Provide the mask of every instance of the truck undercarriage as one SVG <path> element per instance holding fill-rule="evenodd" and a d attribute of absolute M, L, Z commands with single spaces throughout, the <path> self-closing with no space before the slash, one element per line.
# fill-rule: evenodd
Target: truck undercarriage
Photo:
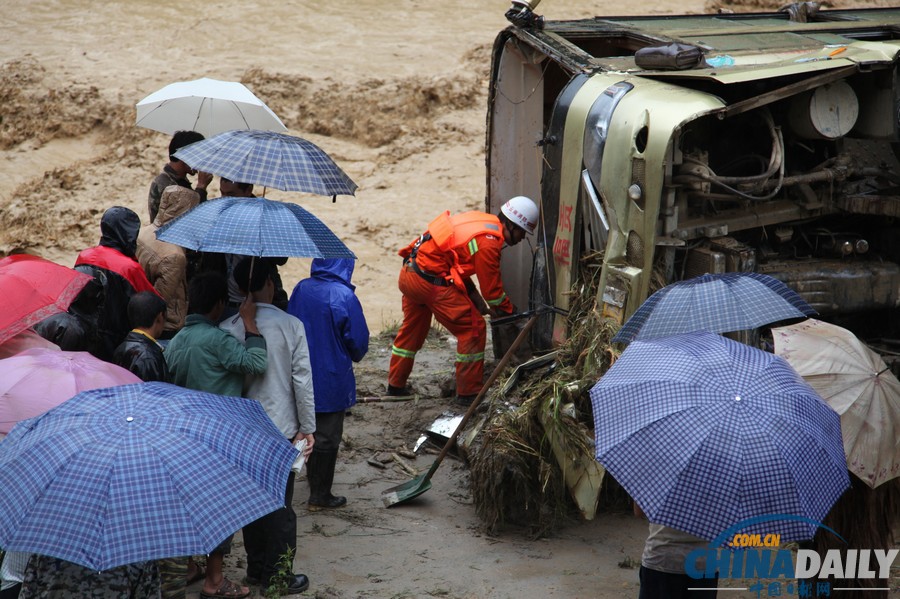
<path fill-rule="evenodd" d="M 601 290 L 604 312 L 622 322 L 660 285 L 710 272 L 756 271 L 781 279 L 809 302 L 825 320 L 847 327 L 879 349 L 898 371 L 900 350 L 900 163 L 898 156 L 900 9 L 807 12 L 799 22 L 796 12 L 657 18 L 596 19 L 507 28 L 495 42 L 488 126 L 488 209 L 493 209 L 508 196 L 522 193 L 539 199 L 544 213 L 535 260 L 527 252 L 507 258 L 516 273 L 507 282 L 519 293 L 518 303 L 566 305 L 566 294 L 577 273 L 579 255 L 595 250 L 605 250 Z M 643 48 L 664 48 L 672 43 L 702 50 L 704 60 L 690 68 L 641 68 L 634 57 Z M 562 318 L 547 316 L 533 344 L 548 348 L 565 335 Z"/>

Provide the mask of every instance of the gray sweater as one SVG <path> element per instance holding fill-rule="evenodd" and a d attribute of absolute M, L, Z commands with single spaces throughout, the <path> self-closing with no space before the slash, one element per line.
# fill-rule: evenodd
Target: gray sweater
<path fill-rule="evenodd" d="M 306 434 L 316 432 L 314 395 L 309 353 L 304 326 L 300 320 L 270 304 L 257 303 L 256 324 L 265 341 L 268 352 L 268 365 L 263 375 L 246 375 L 243 396 L 260 402 L 268 415 L 285 437 L 291 439 L 299 432 Z M 240 340 L 244 339 L 245 329 L 239 315 L 221 322 L 220 327 Z"/>

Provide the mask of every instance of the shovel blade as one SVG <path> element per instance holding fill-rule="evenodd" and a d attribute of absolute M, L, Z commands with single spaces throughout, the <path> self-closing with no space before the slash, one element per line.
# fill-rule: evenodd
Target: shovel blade
<path fill-rule="evenodd" d="M 382 494 L 382 500 L 385 506 L 388 507 L 410 500 L 428 491 L 432 487 L 431 482 L 426 473 L 418 476 L 411 480 L 386 490 Z"/>

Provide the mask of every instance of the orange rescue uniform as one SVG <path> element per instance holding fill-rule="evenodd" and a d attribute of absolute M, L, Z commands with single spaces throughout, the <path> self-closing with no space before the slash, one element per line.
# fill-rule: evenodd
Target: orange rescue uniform
<path fill-rule="evenodd" d="M 502 224 L 497 216 L 477 211 L 473 211 L 451 216 L 447 211 L 430 223 L 428 231 L 399 252 L 404 259 L 398 284 L 402 294 L 403 322 L 393 342 L 388 383 L 400 389 L 405 386 L 413 366 L 416 353 L 423 345 L 430 328 L 432 316 L 457 338 L 456 375 L 458 396 L 475 396 L 482 387 L 486 338 L 486 325 L 482 315 L 468 296 L 467 287 L 472 276 L 477 276 L 482 296 L 489 306 L 503 313 L 512 313 L 514 309 L 503 288 L 500 273 L 500 255 L 504 242 Z"/>

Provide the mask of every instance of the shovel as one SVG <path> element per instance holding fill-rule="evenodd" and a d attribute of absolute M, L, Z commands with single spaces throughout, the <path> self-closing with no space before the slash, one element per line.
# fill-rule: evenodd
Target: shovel
<path fill-rule="evenodd" d="M 452 434 L 451 434 L 437 458 L 426 473 L 420 475 L 409 481 L 385 490 L 382 494 L 382 499 L 386 508 L 408 501 L 428 491 L 431 487 L 431 478 L 465 426 L 483 399 L 489 389 L 506 366 L 512 356 L 524 340 L 537 320 L 538 315 L 533 315 L 529 319 L 491 374 L 470 406 Z"/>

